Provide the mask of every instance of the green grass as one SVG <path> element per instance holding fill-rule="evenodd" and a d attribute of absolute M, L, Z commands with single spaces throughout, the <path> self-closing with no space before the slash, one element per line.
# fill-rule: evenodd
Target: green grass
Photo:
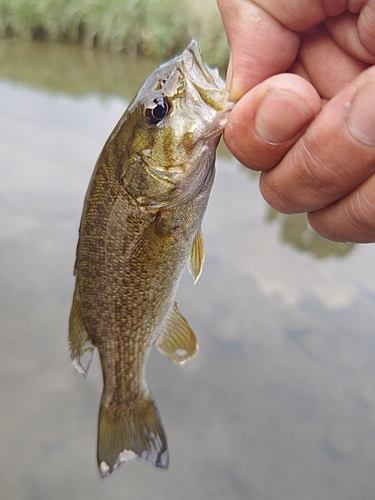
<path fill-rule="evenodd" d="M 0 36 L 11 36 L 29 40 L 36 39 L 64 42 L 78 42 L 87 47 L 97 47 L 117 51 L 125 51 L 130 54 L 148 55 L 160 59 L 167 58 L 181 51 L 193 37 L 198 40 L 209 63 L 224 68 L 228 57 L 228 50 L 224 32 L 215 0 L 0 0 Z"/>

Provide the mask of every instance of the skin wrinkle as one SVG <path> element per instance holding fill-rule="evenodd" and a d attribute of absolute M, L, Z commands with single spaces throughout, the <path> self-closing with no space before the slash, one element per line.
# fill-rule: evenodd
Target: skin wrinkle
<path fill-rule="evenodd" d="M 332 0 L 323 0 L 319 2 L 311 2 L 311 0 L 300 0 L 298 3 L 298 9 L 291 11 L 289 7 L 289 3 L 284 0 L 253 0 L 251 3 L 255 4 L 276 19 L 288 29 L 297 32 L 307 29 L 323 21 L 328 16 L 337 15 L 346 10 L 346 0 L 336 0 L 332 7 Z"/>
<path fill-rule="evenodd" d="M 308 213 L 308 221 L 311 227 L 317 232 L 323 236 L 328 239 L 336 242 L 347 241 L 347 239 L 340 236 L 340 233 L 336 227 L 337 224 L 333 222 L 334 216 L 333 212 L 336 208 L 336 212 L 339 213 L 338 221 L 342 215 L 341 215 L 347 208 L 340 205 L 336 207 L 332 206 L 324 209 L 325 213 L 323 218 L 321 214 L 321 210 L 319 210 Z"/>
<path fill-rule="evenodd" d="M 350 221 L 350 228 L 352 232 L 357 232 L 358 228 L 355 220 L 353 219 L 351 211 L 348 205 L 344 204 L 339 206 L 339 212 L 341 212 L 340 217 L 345 217 L 346 220 Z M 338 230 L 335 235 L 336 239 L 338 237 L 339 240 L 342 240 L 343 238 L 339 236 Z"/>
<path fill-rule="evenodd" d="M 301 46 L 298 54 L 298 58 L 312 83 L 322 98 L 330 99 L 343 89 L 344 86 L 354 78 L 362 71 L 368 67 L 368 64 L 359 61 L 338 46 L 325 27 L 323 25 L 313 28 L 304 33 L 301 38 Z"/>
<path fill-rule="evenodd" d="M 358 212 L 354 208 L 357 204 L 354 199 L 358 196 L 358 193 L 354 193 L 354 196 L 349 197 L 349 203 L 345 203 L 338 206 L 339 218 L 338 220 L 342 220 L 342 216 L 349 222 L 348 227 L 346 231 L 348 231 L 353 234 L 360 233 L 361 231 L 361 227 L 358 216 L 357 218 Z M 340 240 L 344 239 L 341 236 Z M 337 219 L 337 215 L 335 218 Z"/>
<path fill-rule="evenodd" d="M 327 17 L 331 17 L 339 15 L 347 9 L 347 0 L 323 0 L 323 6 L 325 10 L 326 14 Z"/>
<path fill-rule="evenodd" d="M 323 213 L 323 209 L 308 213 L 308 220 L 313 229 L 317 231 L 327 238 L 334 241 L 355 241 L 359 243 L 373 242 L 375 235 L 375 230 L 373 222 L 375 218 L 375 208 L 366 193 L 366 189 L 354 189 L 347 197 L 325 208 Z M 367 182 L 371 183 L 374 180 L 370 177 Z M 341 222 L 342 219 L 346 221 L 344 226 Z M 337 226 L 342 226 L 339 230 Z"/>
<path fill-rule="evenodd" d="M 375 33 L 375 0 L 369 0 L 361 11 L 358 20 L 358 26 L 359 38 L 363 46 L 371 53 L 375 55 L 374 39 Z"/>
<path fill-rule="evenodd" d="M 332 170 L 322 170 L 322 165 L 325 164 L 323 155 L 322 158 L 318 152 L 313 153 L 309 147 L 309 143 L 305 141 L 301 141 L 301 147 L 296 151 L 295 158 L 291 161 L 300 167 L 294 176 L 295 178 L 294 183 L 301 183 L 301 175 L 302 167 L 304 170 L 304 176 L 302 180 L 303 196 L 302 203 L 306 203 L 306 191 L 314 198 L 317 190 L 326 192 L 328 186 L 329 190 L 333 182 L 326 173 L 333 174 Z M 339 177 L 336 173 L 333 177 L 335 181 L 339 179 Z M 312 209 L 323 208 L 314 206 Z M 299 211 L 303 212 L 305 211 L 304 207 Z M 320 205 L 325 205 L 325 202 L 321 202 Z"/>
<path fill-rule="evenodd" d="M 372 64 L 375 62 L 375 54 L 370 52 L 364 45 L 361 40 L 360 32 L 358 30 L 358 24 L 360 20 L 357 15 L 346 12 L 335 18 L 329 18 L 324 21 L 324 25 L 332 38 L 344 51 L 351 55 L 354 59 L 359 58 L 363 63 Z"/>
<path fill-rule="evenodd" d="M 304 162 L 306 169 L 313 179 L 319 183 L 323 188 L 329 184 L 330 191 L 332 186 L 337 184 L 338 189 L 342 184 L 343 177 L 347 169 L 343 168 L 338 171 L 335 167 L 333 169 L 330 162 L 325 160 L 325 153 L 320 156 L 319 152 L 315 152 L 313 155 L 307 145 L 305 143 L 304 154 L 309 156 L 309 162 Z M 343 160 L 340 161 L 341 165 L 345 165 L 344 164 Z M 316 189 L 314 187 L 314 192 Z"/>
<path fill-rule="evenodd" d="M 260 192 L 266 201 L 274 208 L 278 206 L 277 201 L 274 200 L 280 200 L 284 205 L 286 200 L 288 200 L 288 193 L 284 192 L 285 191 L 280 190 L 279 185 L 276 183 L 271 182 L 267 180 L 266 184 L 262 182 L 265 176 L 270 172 L 266 171 L 261 172 L 259 183 Z M 269 190 L 268 195 L 265 195 L 263 186 L 268 186 Z M 281 209 L 275 209 L 282 213 L 286 213 Z M 287 213 L 292 213 L 291 211 Z"/>
<path fill-rule="evenodd" d="M 312 152 L 309 146 L 309 142 L 314 147 L 313 141 L 301 141 L 301 146 L 297 151 L 293 160 L 293 164 L 298 164 L 305 171 L 304 175 L 303 186 L 307 189 L 314 195 L 317 189 L 324 190 L 331 181 L 327 175 L 327 172 L 332 173 L 332 170 L 322 170 L 322 166 L 325 162 L 323 154 L 321 157 L 320 152 Z M 298 177 L 295 176 L 297 181 L 301 179 L 300 170 L 299 168 Z M 335 180 L 339 178 L 338 174 L 334 175 Z"/>
<path fill-rule="evenodd" d="M 353 191 L 352 202 L 352 211 L 356 219 L 357 230 L 360 232 L 361 226 L 365 222 L 370 230 L 371 229 L 374 233 L 374 224 L 373 222 L 375 213 L 375 209 L 372 203 L 368 197 L 365 190 L 361 189 Z"/>
<path fill-rule="evenodd" d="M 367 0 L 349 0 L 347 10 L 352 13 L 356 13 L 360 12 L 360 11 L 366 3 Z"/>
<path fill-rule="evenodd" d="M 332 187 L 337 187 L 337 194 L 345 195 L 358 187 L 369 177 L 375 172 L 375 165 L 371 166 L 372 162 L 370 159 L 370 164 L 362 172 L 360 177 L 356 175 L 353 180 L 352 155 L 346 154 L 345 150 L 340 151 L 336 158 L 336 163 L 333 165 L 326 156 L 327 152 L 325 149 L 311 153 L 310 149 L 306 143 L 302 142 L 303 149 L 300 153 L 303 158 L 306 154 L 310 161 L 303 161 L 303 165 L 309 172 L 314 180 L 317 180 L 319 184 L 323 187 L 327 186 L 329 192 L 332 192 Z M 350 186 L 344 192 L 341 186 Z M 314 139 L 309 141 L 314 148 Z M 340 168 L 337 168 L 337 159 L 339 160 Z M 300 164 L 302 163 L 301 159 L 299 159 Z M 315 186 L 314 191 L 317 191 Z"/>

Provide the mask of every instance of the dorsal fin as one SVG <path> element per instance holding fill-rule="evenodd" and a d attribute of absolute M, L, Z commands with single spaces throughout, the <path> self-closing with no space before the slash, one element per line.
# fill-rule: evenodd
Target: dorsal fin
<path fill-rule="evenodd" d="M 182 364 L 195 355 L 198 348 L 197 340 L 194 333 L 186 320 L 179 310 L 176 301 L 165 323 L 162 331 L 155 343 L 158 348 L 166 355 L 176 363 Z"/>
<path fill-rule="evenodd" d="M 200 227 L 196 235 L 191 249 L 189 265 L 189 270 L 193 278 L 195 284 L 198 280 L 201 274 L 203 269 L 204 257 L 204 244 L 203 235 L 201 227 Z"/>

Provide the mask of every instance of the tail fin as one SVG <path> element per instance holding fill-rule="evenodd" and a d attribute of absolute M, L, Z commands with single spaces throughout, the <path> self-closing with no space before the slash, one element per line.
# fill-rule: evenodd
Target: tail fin
<path fill-rule="evenodd" d="M 119 413 L 119 408 L 112 408 L 102 403 L 100 407 L 99 416 L 97 458 L 100 472 L 103 477 L 112 472 L 124 461 L 138 456 L 150 460 L 157 467 L 168 468 L 169 457 L 166 437 L 156 405 L 151 395 L 146 399 L 142 400 L 132 408 L 128 408 Z"/>

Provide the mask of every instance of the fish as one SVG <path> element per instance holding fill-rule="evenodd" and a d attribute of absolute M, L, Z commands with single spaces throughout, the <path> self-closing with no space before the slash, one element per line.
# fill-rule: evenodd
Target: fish
<path fill-rule="evenodd" d="M 175 299 L 177 287 L 187 262 L 195 283 L 201 274 L 204 260 L 204 246 L 201 226 L 214 179 L 216 150 L 230 111 L 233 106 L 218 71 L 205 64 L 197 42 L 193 39 L 182 54 L 161 65 L 151 74 L 125 112 L 109 137 L 96 163 L 84 202 L 74 269 L 75 287 L 69 322 L 69 347 L 73 365 L 81 375 L 87 376 L 94 350 L 98 349 L 103 376 L 103 389 L 99 412 L 97 452 L 98 467 L 102 477 L 112 472 L 123 462 L 136 457 L 144 458 L 161 468 L 168 468 L 169 456 L 166 436 L 159 411 L 146 381 L 145 372 L 148 355 L 153 344 L 175 363 L 183 364 L 197 353 L 198 344 L 194 333 L 179 309 Z"/>

